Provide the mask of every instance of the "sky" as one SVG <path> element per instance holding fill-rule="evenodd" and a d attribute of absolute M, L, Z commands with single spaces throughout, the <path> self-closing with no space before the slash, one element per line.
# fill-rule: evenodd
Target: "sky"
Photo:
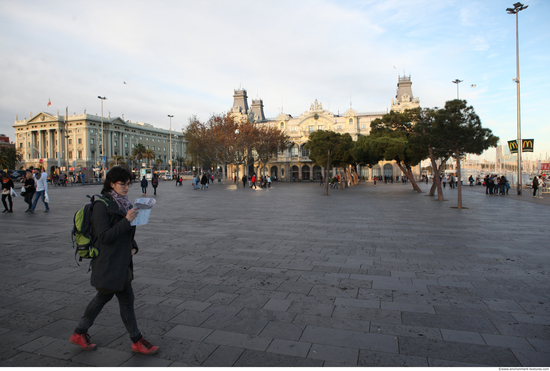
<path fill-rule="evenodd" d="M 67 106 L 70 113 L 101 114 L 101 103 L 97 96 L 105 96 L 104 114 L 168 129 L 171 124 L 167 115 L 173 115 L 172 130 L 183 130 L 194 114 L 202 121 L 232 108 L 234 89 L 246 88 L 249 99 L 263 99 L 266 118 L 275 118 L 281 111 L 296 117 L 305 112 L 316 99 L 329 111 L 342 114 L 351 107 L 359 112 L 387 112 L 395 95 L 399 76 L 411 76 L 413 95 L 419 98 L 421 107 L 443 107 L 446 101 L 457 98 L 455 79 L 464 80 L 458 86 L 459 97 L 473 106 L 484 127 L 491 129 L 504 143 L 517 138 L 517 86 L 512 79 L 516 77 L 516 17 L 505 12 L 516 0 L 389 0 L 385 1 L 299 0 L 250 0 L 152 1 L 126 0 L 62 1 L 0 0 L 0 132 L 14 139 L 13 120 L 27 118 L 42 111 L 64 115 Z M 550 66 L 550 0 L 525 0 L 526 9 L 519 13 L 521 125 L 522 138 L 535 140 L 535 152 L 530 159 L 547 158 L 550 154 L 550 117 L 544 110 L 550 99 L 550 80 L 546 68 Z M 490 149 L 484 157 L 494 158 Z"/>

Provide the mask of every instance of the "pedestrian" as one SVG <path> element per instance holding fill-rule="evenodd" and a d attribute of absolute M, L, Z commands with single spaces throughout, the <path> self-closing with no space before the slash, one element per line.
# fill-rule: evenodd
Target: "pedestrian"
<path fill-rule="evenodd" d="M 247 187 L 246 186 L 247 179 L 246 175 L 243 175 L 241 179 L 243 184 L 243 188 Z"/>
<path fill-rule="evenodd" d="M 542 190 L 542 187 L 544 183 L 542 180 L 541 176 L 539 174 L 538 180 L 537 178 L 538 186 L 535 196 L 536 196 L 536 198 L 542 198 L 541 194 Z M 534 183 L 534 181 L 537 177 L 535 176 L 533 180 Z"/>
<path fill-rule="evenodd" d="M 506 195 L 506 186 L 507 180 L 505 176 L 503 174 L 500 178 L 499 184 L 500 192 L 501 195 Z"/>
<path fill-rule="evenodd" d="M 2 173 L 2 202 L 4 207 L 4 211 L 1 213 L 12 213 L 13 211 L 13 202 L 11 192 L 14 187 L 14 185 L 13 180 L 11 180 L 7 173 Z M 7 198 L 9 205 L 9 209 L 8 207 L 8 203 L 7 205 L 6 200 Z"/>
<path fill-rule="evenodd" d="M 270 188 L 271 186 L 272 181 L 271 176 L 268 175 L 267 178 L 267 187 Z"/>
<path fill-rule="evenodd" d="M 143 197 L 144 196 L 146 195 L 147 188 L 148 186 L 148 182 L 145 175 L 144 175 L 141 181 L 142 193 Z"/>
<path fill-rule="evenodd" d="M 66 186 L 66 176 L 65 174 L 61 172 L 59 176 L 59 178 L 61 186 Z"/>
<path fill-rule="evenodd" d="M 256 184 L 256 178 L 255 174 L 253 174 L 251 180 L 251 184 L 250 188 L 255 187 L 253 188 L 257 189 Z"/>
<path fill-rule="evenodd" d="M 207 175 L 203 173 L 203 174 L 200 180 L 201 188 L 200 187 L 201 191 L 203 189 L 207 190 L 208 189 L 208 185 L 207 185 L 209 181 Z"/>
<path fill-rule="evenodd" d="M 320 175 L 320 185 L 319 183 L 320 187 L 322 185 L 324 185 L 323 177 L 324 176 Z"/>
<path fill-rule="evenodd" d="M 535 175 L 532 182 L 533 193 L 533 197 L 537 197 L 536 196 L 538 190 L 539 182 L 538 184 L 538 179 Z"/>
<path fill-rule="evenodd" d="M 177 187 L 180 181 L 179 179 L 179 175 L 175 177 L 176 185 L 175 183 L 176 187 Z"/>
<path fill-rule="evenodd" d="M 91 221 L 94 234 L 93 242 L 100 252 L 98 256 L 91 261 L 91 284 L 98 292 L 88 305 L 81 319 L 70 338 L 70 342 L 80 346 L 85 350 L 95 350 L 97 345 L 91 343 L 88 331 L 105 305 L 116 295 L 118 300 L 122 320 L 130 336 L 132 342 L 131 351 L 146 354 L 154 354 L 158 352 L 159 346 L 154 346 L 144 339 L 138 327 L 134 306 L 134 294 L 131 283 L 134 277 L 132 256 L 138 252 L 138 247 L 134 238 L 136 227 L 130 224 L 138 214 L 138 210 L 133 210 L 131 201 L 127 197 L 132 177 L 129 171 L 119 166 L 115 166 L 108 172 L 101 192 L 107 203 L 99 202 L 95 203 L 92 213 Z"/>
<path fill-rule="evenodd" d="M 81 170 L 80 174 L 82 185 L 86 184 L 85 183 L 85 175 Z"/>
<path fill-rule="evenodd" d="M 47 173 L 42 171 L 42 174 L 38 168 L 34 170 L 35 193 L 33 201 L 31 208 L 30 213 L 33 213 L 37 205 L 39 198 L 40 200 L 41 197 L 46 209 L 44 212 L 49 212 L 50 210 L 49 205 L 49 201 L 46 200 L 46 195 L 48 190 L 47 179 Z"/>
<path fill-rule="evenodd" d="M 471 174 L 469 178 L 469 180 L 468 178 L 470 185 L 470 187 L 472 187 L 474 182 L 473 176 Z"/>
<path fill-rule="evenodd" d="M 26 170 L 26 177 L 24 185 L 25 192 L 24 195 L 24 200 L 28 205 L 28 209 L 24 212 L 30 212 L 32 207 L 32 203 L 33 197 L 35 193 L 35 183 L 30 170 Z"/>
<path fill-rule="evenodd" d="M 157 174 L 154 174 L 151 182 L 154 189 L 154 195 L 158 194 L 156 192 L 158 186 L 159 180 L 159 179 Z"/>
<path fill-rule="evenodd" d="M 442 178 L 443 188 L 446 188 L 447 178 L 447 177 L 445 174 Z"/>

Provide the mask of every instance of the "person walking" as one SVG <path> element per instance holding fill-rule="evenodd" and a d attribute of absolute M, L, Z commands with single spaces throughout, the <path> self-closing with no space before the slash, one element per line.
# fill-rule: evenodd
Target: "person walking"
<path fill-rule="evenodd" d="M 4 211 L 1 213 L 12 213 L 13 211 L 13 202 L 11 194 L 11 190 L 15 187 L 14 186 L 13 180 L 11 180 L 7 173 L 3 173 L 2 176 L 2 202 L 4 207 Z M 8 202 L 7 204 L 6 201 L 7 198 Z M 9 207 L 8 209 L 8 204 L 9 202 Z"/>
<path fill-rule="evenodd" d="M 257 189 L 256 182 L 256 178 L 255 174 L 253 174 L 251 180 L 251 184 L 250 188 L 254 187 L 254 189 Z"/>
<path fill-rule="evenodd" d="M 44 212 L 50 212 L 49 204 L 46 200 L 45 196 L 48 190 L 47 179 L 47 173 L 43 172 L 41 173 L 39 169 L 34 169 L 35 174 L 34 175 L 35 189 L 36 189 L 32 205 L 29 212 L 33 214 L 39 200 L 41 197 L 46 209 Z"/>
<path fill-rule="evenodd" d="M 26 172 L 26 177 L 24 185 L 25 192 L 24 195 L 24 200 L 28 205 L 28 209 L 24 212 L 30 212 L 32 208 L 32 203 L 33 197 L 35 193 L 36 188 L 35 187 L 35 182 L 32 176 L 32 172 L 28 169 Z"/>
<path fill-rule="evenodd" d="M 204 172 L 200 180 L 201 188 L 200 188 L 201 190 L 205 189 L 206 190 L 208 189 L 208 185 L 207 185 L 209 181 L 207 176 Z"/>
<path fill-rule="evenodd" d="M 271 176 L 268 175 L 267 178 L 267 187 L 270 188 L 271 186 L 272 181 Z"/>
<path fill-rule="evenodd" d="M 532 182 L 533 193 L 533 197 L 536 197 L 539 186 L 538 178 L 535 175 Z"/>
<path fill-rule="evenodd" d="M 131 283 L 134 277 L 132 256 L 138 252 L 138 247 L 134 237 L 136 228 L 130 224 L 138 215 L 138 211 L 132 208 L 132 204 L 127 196 L 131 182 L 131 172 L 119 166 L 115 166 L 107 174 L 101 194 L 107 203 L 101 202 L 95 202 L 92 213 L 91 222 L 94 233 L 93 244 L 100 252 L 98 256 L 91 261 L 91 286 L 95 287 L 97 293 L 87 306 L 84 313 L 70 338 L 71 343 L 81 346 L 84 350 L 91 351 L 97 349 L 97 345 L 92 343 L 88 331 L 105 305 L 116 295 L 118 300 L 121 317 L 132 342 L 131 351 L 150 355 L 158 352 L 159 347 L 153 345 L 143 338 L 138 326 L 134 308 L 134 294 Z"/>
<path fill-rule="evenodd" d="M 320 185 L 319 183 L 320 186 L 324 185 L 323 177 L 324 176 L 320 175 Z"/>
<path fill-rule="evenodd" d="M 247 179 L 246 175 L 243 175 L 241 179 L 243 184 L 243 188 L 247 187 L 246 186 Z"/>
<path fill-rule="evenodd" d="M 154 174 L 151 182 L 154 189 L 154 195 L 158 194 L 156 192 L 157 186 L 158 188 L 159 179 L 157 174 Z"/>
<path fill-rule="evenodd" d="M 144 175 L 141 181 L 142 195 L 145 196 L 146 194 L 147 189 L 148 185 L 148 182 L 145 175 Z"/>

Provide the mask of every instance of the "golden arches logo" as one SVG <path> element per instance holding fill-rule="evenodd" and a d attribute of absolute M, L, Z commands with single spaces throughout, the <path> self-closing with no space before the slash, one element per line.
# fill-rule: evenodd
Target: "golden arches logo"
<path fill-rule="evenodd" d="M 534 140 L 532 139 L 527 139 L 522 141 L 522 150 L 525 152 L 533 152 L 534 146 Z"/>

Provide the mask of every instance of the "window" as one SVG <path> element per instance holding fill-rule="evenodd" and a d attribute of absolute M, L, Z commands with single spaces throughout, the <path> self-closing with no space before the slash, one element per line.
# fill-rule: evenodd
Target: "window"
<path fill-rule="evenodd" d="M 82 151 L 78 151 L 78 158 L 81 159 L 82 159 Z"/>
<path fill-rule="evenodd" d="M 315 131 L 314 127 L 315 126 L 311 125 L 309 126 L 308 127 L 308 133 L 311 133 Z"/>
<path fill-rule="evenodd" d="M 353 119 L 351 118 L 349 118 L 349 124 L 353 124 Z"/>
<path fill-rule="evenodd" d="M 71 145 L 72 143 L 72 139 L 68 139 L 68 144 Z"/>
<path fill-rule="evenodd" d="M 319 131 L 324 130 L 324 126 L 322 125 L 318 125 L 318 130 L 321 130 Z"/>
<path fill-rule="evenodd" d="M 338 125 L 337 128 L 338 129 L 342 129 L 342 125 Z"/>
<path fill-rule="evenodd" d="M 69 154 L 69 158 L 72 158 L 72 151 L 69 151 L 68 154 Z"/>
<path fill-rule="evenodd" d="M 361 124 L 361 129 L 366 129 L 366 124 Z"/>
<path fill-rule="evenodd" d="M 291 129 L 291 131 L 296 131 L 296 126 L 292 126 Z"/>
<path fill-rule="evenodd" d="M 166 151 L 166 147 L 164 147 L 164 151 Z"/>
<path fill-rule="evenodd" d="M 82 144 L 82 138 L 78 138 L 77 141 L 78 144 Z"/>
<path fill-rule="evenodd" d="M 297 146 L 293 146 L 291 149 L 291 156 L 296 157 L 298 156 L 298 148 Z"/>
<path fill-rule="evenodd" d="M 123 136 L 126 138 L 129 136 L 126 134 Z"/>
<path fill-rule="evenodd" d="M 90 133 L 94 133 L 94 130 L 92 129 L 91 128 Z"/>
<path fill-rule="evenodd" d="M 153 137 L 152 141 L 154 142 L 155 140 Z"/>
<path fill-rule="evenodd" d="M 280 124 L 280 129 L 284 129 L 284 124 L 282 121 Z"/>
<path fill-rule="evenodd" d="M 155 150 L 155 146 L 152 146 L 152 150 L 154 151 Z"/>
<path fill-rule="evenodd" d="M 146 141 L 149 141 L 149 138 L 146 138 Z"/>
<path fill-rule="evenodd" d="M 149 149 L 149 145 L 148 146 L 147 144 L 146 149 Z"/>
<path fill-rule="evenodd" d="M 308 149 L 303 148 L 302 151 L 302 157 L 308 157 L 310 152 L 310 150 Z"/>
<path fill-rule="evenodd" d="M 125 148 L 128 148 L 128 143 L 124 143 Z"/>
<path fill-rule="evenodd" d="M 115 136 L 117 136 L 117 133 L 115 132 L 112 134 Z"/>
<path fill-rule="evenodd" d="M 131 148 L 135 148 L 135 144 L 133 142 Z"/>
<path fill-rule="evenodd" d="M 78 133 L 82 132 L 82 129 L 78 129 L 77 131 Z"/>
<path fill-rule="evenodd" d="M 143 140 L 143 138 L 141 137 L 138 138 L 141 140 Z"/>
<path fill-rule="evenodd" d="M 94 138 L 91 138 L 91 144 L 93 145 L 95 143 Z"/>
<path fill-rule="evenodd" d="M 23 148 L 23 143 L 21 143 L 23 142 L 19 143 L 19 147 L 22 148 Z"/>
<path fill-rule="evenodd" d="M 116 140 L 115 142 L 114 140 L 114 146 L 116 147 L 118 145 Z"/>

